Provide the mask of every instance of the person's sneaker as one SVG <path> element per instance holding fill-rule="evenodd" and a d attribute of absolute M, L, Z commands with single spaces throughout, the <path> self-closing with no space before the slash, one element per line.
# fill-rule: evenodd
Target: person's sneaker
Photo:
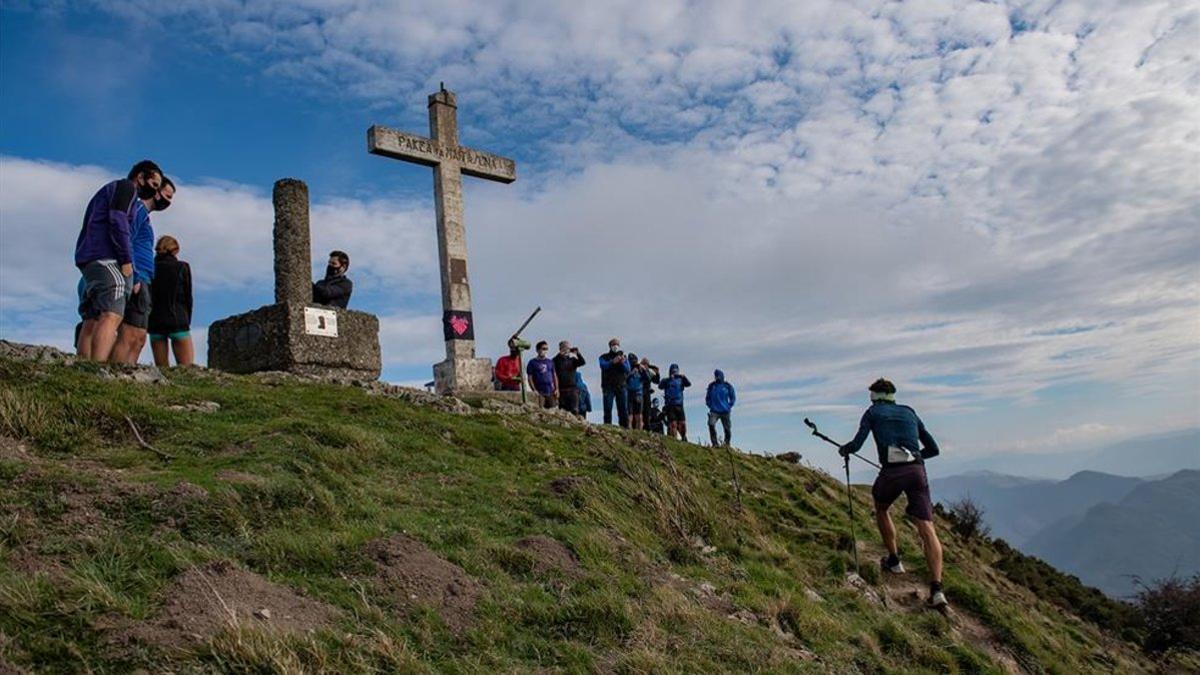
<path fill-rule="evenodd" d="M 881 570 L 895 574 L 902 574 L 906 572 L 898 556 L 890 555 L 880 559 Z"/>
<path fill-rule="evenodd" d="M 948 606 L 948 601 L 943 591 L 937 590 L 930 595 L 929 604 L 931 608 L 942 610 Z"/>

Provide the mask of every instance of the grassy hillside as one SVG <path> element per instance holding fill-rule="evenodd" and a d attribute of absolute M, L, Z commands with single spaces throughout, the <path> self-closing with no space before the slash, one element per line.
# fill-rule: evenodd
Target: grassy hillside
<path fill-rule="evenodd" d="M 1136 672 L 1156 669 L 1130 645 L 1034 596 L 988 565 L 999 555 L 989 544 L 946 538 L 951 617 L 922 609 L 912 592 L 921 587 L 919 576 L 884 582 L 869 564 L 880 553 L 864 490 L 855 496 L 866 585 L 857 589 L 845 581 L 851 563 L 843 492 L 835 478 L 773 459 L 738 455 L 739 508 L 727 453 L 568 421 L 551 414 L 473 406 L 401 392 L 306 382 L 279 376 L 238 377 L 193 370 L 170 373 L 165 383 L 139 382 L 105 369 L 0 358 L 0 672 L 59 671 L 446 672 L 557 670 L 629 672 Z M 902 548 L 916 573 L 922 572 L 914 531 L 903 527 Z"/>

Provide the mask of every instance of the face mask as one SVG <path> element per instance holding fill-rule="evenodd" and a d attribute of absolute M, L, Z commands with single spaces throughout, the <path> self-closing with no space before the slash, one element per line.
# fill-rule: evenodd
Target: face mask
<path fill-rule="evenodd" d="M 330 265 L 326 269 L 326 277 L 336 276 L 340 269 L 334 266 Z"/>
<path fill-rule="evenodd" d="M 620 351 L 620 346 L 618 345 L 612 345 L 614 346 L 610 346 L 610 352 L 615 354 L 616 353 Z"/>
<path fill-rule="evenodd" d="M 144 199 L 151 199 L 156 197 L 158 190 L 147 183 L 142 184 L 137 186 L 137 193 L 139 198 Z"/>
<path fill-rule="evenodd" d="M 156 211 L 164 211 L 173 203 L 169 200 L 165 199 L 160 196 L 156 196 L 154 200 L 154 207 Z"/>

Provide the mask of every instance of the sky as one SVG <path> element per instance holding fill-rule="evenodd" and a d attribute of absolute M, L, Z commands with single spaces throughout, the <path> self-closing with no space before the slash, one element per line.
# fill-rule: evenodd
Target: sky
<path fill-rule="evenodd" d="M 155 230 L 178 238 L 197 284 L 193 333 L 202 360 L 208 323 L 273 301 L 270 187 L 279 177 L 303 178 L 311 194 L 314 276 L 333 247 L 350 253 L 355 307 L 379 315 L 385 380 L 420 385 L 443 356 L 431 170 L 367 154 L 365 134 L 372 123 L 427 135 L 426 96 L 443 83 L 458 94 L 461 143 L 515 159 L 519 178 L 512 186 L 464 178 L 468 250 L 479 353 L 493 358 L 535 305 L 544 309 L 526 334 L 536 340 L 572 339 L 593 363 L 610 336 L 662 366 L 677 362 L 689 376 L 690 436 L 705 435 L 703 390 L 717 367 L 738 387 L 734 443 L 754 452 L 798 451 L 818 466 L 837 467 L 832 450 L 806 435 L 805 415 L 837 439 L 853 434 L 875 377 L 891 378 L 949 454 L 1019 474 L 1022 454 L 1067 452 L 1200 425 L 1200 51 L 1200 7 L 1188 2 L 823 2 L 392 2 L 357 0 L 0 1 L 0 338 L 69 347 L 75 318 L 73 244 L 89 196 L 142 157 L 155 158 L 180 187 L 173 208 L 154 217 Z M 589 364 L 585 378 L 598 395 L 599 372 Z"/>

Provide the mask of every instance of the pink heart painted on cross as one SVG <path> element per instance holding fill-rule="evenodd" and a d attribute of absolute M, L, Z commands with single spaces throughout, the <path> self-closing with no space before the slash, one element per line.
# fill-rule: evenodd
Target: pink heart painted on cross
<path fill-rule="evenodd" d="M 458 316 L 452 316 L 449 321 L 451 327 L 455 334 L 461 336 L 466 332 L 469 326 L 469 322 L 466 318 Z"/>

